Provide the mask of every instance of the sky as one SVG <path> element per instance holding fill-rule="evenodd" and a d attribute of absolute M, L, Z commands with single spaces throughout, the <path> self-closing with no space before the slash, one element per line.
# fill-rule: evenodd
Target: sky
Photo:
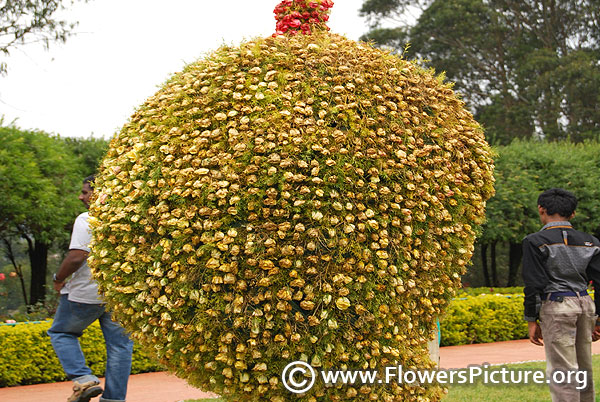
<path fill-rule="evenodd" d="M 70 37 L 65 44 L 52 44 L 48 51 L 36 43 L 14 49 L 8 59 L 8 74 L 0 77 L 0 118 L 4 117 L 4 125 L 13 121 L 21 129 L 36 129 L 69 137 L 92 137 L 109 139 L 125 124 L 131 114 L 174 73 L 223 44 L 236 45 L 256 37 L 267 37 L 275 31 L 275 21 L 273 11 L 279 0 L 168 0 L 93 0 L 87 3 L 76 4 L 63 13 L 69 21 L 78 21 L 77 35 Z M 331 31 L 356 40 L 367 31 L 366 21 L 357 14 L 364 0 L 337 0 L 332 10 L 329 24 Z"/>

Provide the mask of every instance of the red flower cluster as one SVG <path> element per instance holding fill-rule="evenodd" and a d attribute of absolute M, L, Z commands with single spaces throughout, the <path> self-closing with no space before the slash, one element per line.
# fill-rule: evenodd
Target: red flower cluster
<path fill-rule="evenodd" d="M 308 35 L 316 28 L 330 30 L 325 23 L 329 18 L 328 12 L 333 5 L 333 0 L 283 0 L 280 4 L 275 7 L 274 11 L 277 22 L 276 27 L 276 32 L 273 36 L 281 35 L 287 33 L 294 35 L 301 33 Z"/>

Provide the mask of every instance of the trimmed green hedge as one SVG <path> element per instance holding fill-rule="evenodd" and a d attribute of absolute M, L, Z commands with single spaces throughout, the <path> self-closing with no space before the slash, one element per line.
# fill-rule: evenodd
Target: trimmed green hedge
<path fill-rule="evenodd" d="M 509 295 L 513 295 L 517 294 L 523 295 L 523 287 L 521 286 L 519 287 L 468 287 L 462 288 L 457 290 L 457 294 L 456 298 L 467 296 L 475 296 L 483 294 L 490 294 L 494 295 L 496 294 Z"/>
<path fill-rule="evenodd" d="M 523 318 L 523 294 L 504 295 L 483 294 L 476 296 L 459 296 L 450 303 L 446 314 L 441 321 L 441 345 L 445 346 L 522 339 L 527 337 L 527 326 Z M 52 321 L 41 322 L 41 323 L 10 326 L 0 326 L 0 387 L 52 382 L 66 380 L 65 375 L 53 350 L 46 332 Z M 95 374 L 103 375 L 105 367 L 105 347 L 99 324 L 95 323 L 81 336 L 81 344 L 90 367 Z M 132 374 L 162 370 L 159 365 L 136 344 L 134 350 Z M 495 289 L 499 293 L 503 293 L 501 289 Z"/>
<path fill-rule="evenodd" d="M 10 326 L 0 326 L 0 387 L 62 381 L 66 380 L 66 376 L 54 352 L 49 337 L 45 332 L 50 328 L 51 320 L 39 323 Z M 80 340 L 88 365 L 96 375 L 103 375 L 106 362 L 105 356 L 106 352 L 103 336 L 99 324 L 96 322 L 86 330 Z M 132 374 L 162 370 L 160 365 L 136 344 L 134 348 Z"/>
<path fill-rule="evenodd" d="M 469 296 L 454 299 L 449 305 L 445 315 L 441 321 L 441 345 L 445 346 L 478 343 L 484 343 L 500 341 L 522 339 L 527 337 L 527 325 L 523 318 L 523 294 L 503 295 L 487 295 Z"/>

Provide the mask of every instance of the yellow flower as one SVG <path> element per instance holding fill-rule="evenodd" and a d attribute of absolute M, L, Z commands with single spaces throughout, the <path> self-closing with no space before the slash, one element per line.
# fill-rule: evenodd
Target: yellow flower
<path fill-rule="evenodd" d="M 337 299 L 335 303 L 337 307 L 341 310 L 345 310 L 351 306 L 351 304 L 348 298 L 344 297 L 341 297 Z"/>

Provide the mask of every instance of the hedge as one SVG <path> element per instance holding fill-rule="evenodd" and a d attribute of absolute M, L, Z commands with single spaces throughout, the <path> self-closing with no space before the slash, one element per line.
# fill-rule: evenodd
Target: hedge
<path fill-rule="evenodd" d="M 37 323 L 11 326 L 6 325 L 0 326 L 0 387 L 54 382 L 66 380 L 66 376 L 51 345 L 50 339 L 46 332 L 50 327 L 52 320 Z M 88 365 L 96 375 L 103 375 L 106 362 L 105 356 L 106 352 L 102 333 L 99 324 L 96 322 L 86 330 L 80 340 Z M 155 361 L 136 344 L 133 355 L 132 374 L 162 370 L 159 364 Z"/>
<path fill-rule="evenodd" d="M 507 295 L 523 295 L 523 286 L 518 287 L 467 287 L 457 290 L 457 294 L 456 298 L 460 298 L 466 296 L 475 296 L 485 294 L 490 294 L 494 295 L 498 294 Z"/>
<path fill-rule="evenodd" d="M 527 326 L 523 318 L 523 294 L 483 294 L 476 296 L 458 297 L 451 302 L 441 322 L 441 345 L 445 346 L 522 339 L 527 337 Z M 67 379 L 53 350 L 46 332 L 51 324 L 51 320 L 39 323 L 0 327 L 0 387 L 62 381 Z M 105 348 L 101 331 L 98 323 L 94 323 L 84 334 L 81 339 L 81 344 L 90 367 L 95 374 L 101 375 L 105 368 Z M 161 366 L 136 344 L 134 350 L 132 374 L 161 370 Z"/>
<path fill-rule="evenodd" d="M 454 299 L 449 305 L 445 315 L 441 321 L 441 345 L 446 346 L 477 343 L 483 343 L 522 339 L 527 337 L 527 325 L 523 318 L 523 294 L 503 295 L 497 295 L 485 294 L 477 296 L 470 296 Z"/>

